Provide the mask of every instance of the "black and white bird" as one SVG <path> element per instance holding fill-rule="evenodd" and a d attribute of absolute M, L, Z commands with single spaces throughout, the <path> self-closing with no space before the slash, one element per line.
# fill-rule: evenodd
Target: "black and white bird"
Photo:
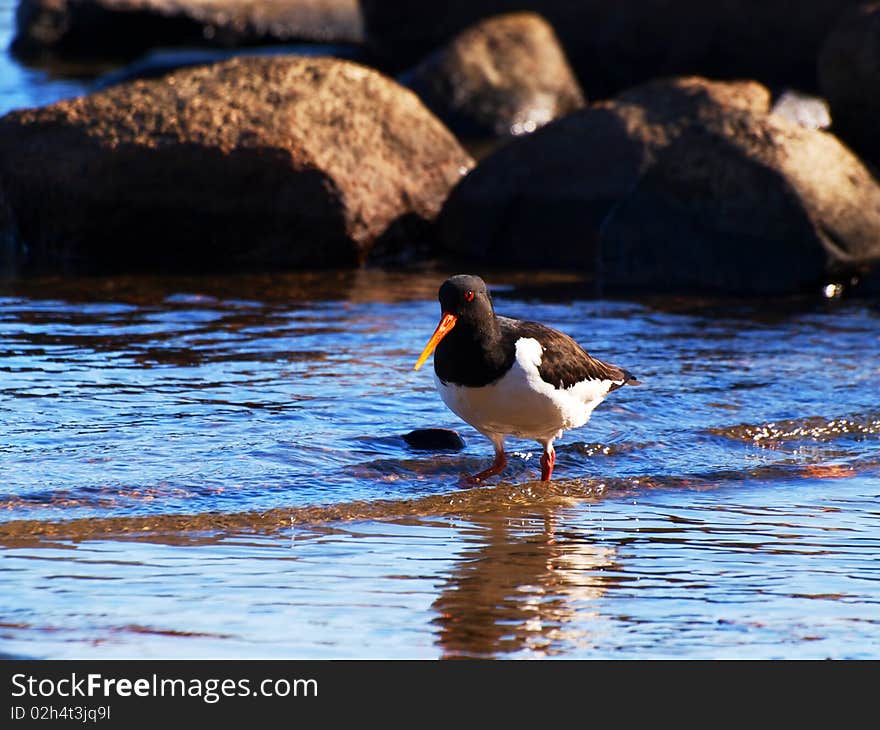
<path fill-rule="evenodd" d="M 497 316 L 485 283 L 478 276 L 458 275 L 446 280 L 438 290 L 442 316 L 439 324 L 414 366 L 417 371 L 434 351 L 435 382 L 442 399 L 449 409 L 492 441 L 496 453 L 492 466 L 466 479 L 473 484 L 500 473 L 507 465 L 503 440 L 508 436 L 537 440 L 543 446 L 541 479 L 547 481 L 551 478 L 556 457 L 553 442 L 565 431 L 583 426 L 596 408 L 610 392 L 625 385 L 641 384 L 630 372 L 592 357 L 568 335 L 538 323 Z"/>

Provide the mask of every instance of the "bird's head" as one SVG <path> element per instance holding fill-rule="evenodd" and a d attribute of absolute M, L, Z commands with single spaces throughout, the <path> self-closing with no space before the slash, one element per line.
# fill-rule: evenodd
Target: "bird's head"
<path fill-rule="evenodd" d="M 494 309 L 485 282 L 479 277 L 472 275 L 455 275 L 446 280 L 440 287 L 438 296 L 441 306 L 441 321 L 415 364 L 414 369 L 418 370 L 431 354 L 440 342 L 456 325 L 478 328 L 483 324 L 494 321 Z"/>

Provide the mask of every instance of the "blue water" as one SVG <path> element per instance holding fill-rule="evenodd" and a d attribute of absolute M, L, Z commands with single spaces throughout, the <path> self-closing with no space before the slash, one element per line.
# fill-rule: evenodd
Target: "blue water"
<path fill-rule="evenodd" d="M 14 11 L 17 4 L 14 0 L 0 0 L 0 115 L 14 109 L 45 105 L 64 99 L 80 95 L 87 92 L 91 82 L 86 79 L 73 79 L 58 75 L 44 69 L 28 68 L 16 62 L 9 53 L 7 48 L 14 34 Z"/>
<path fill-rule="evenodd" d="M 880 307 L 872 301 L 594 300 L 578 277 L 547 272 L 486 272 L 500 313 L 539 320 L 568 332 L 596 355 L 631 369 L 645 384 L 613 393 L 586 425 L 560 441 L 554 484 L 539 484 L 538 445 L 511 440 L 510 468 L 486 487 L 463 491 L 457 480 L 489 464 L 491 444 L 445 409 L 434 390 L 430 368 L 411 370 L 439 315 L 435 291 L 447 272 L 398 273 L 363 271 L 216 277 L 110 277 L 5 281 L 0 289 L 0 655 L 36 657 L 567 657 L 879 658 L 880 651 Z M 24 68 L 0 55 L 0 112 L 84 92 L 89 85 Z M 467 443 L 462 451 L 429 452 L 410 449 L 401 435 L 425 427 L 455 428 Z M 10 35 L 12 3 L 0 0 L 0 37 Z"/>

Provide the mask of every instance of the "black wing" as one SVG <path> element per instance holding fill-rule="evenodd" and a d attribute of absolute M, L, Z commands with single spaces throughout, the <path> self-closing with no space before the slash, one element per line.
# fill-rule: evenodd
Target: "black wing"
<path fill-rule="evenodd" d="M 633 375 L 624 369 L 604 362 L 591 356 L 574 340 L 564 333 L 536 322 L 514 320 L 506 317 L 498 317 L 503 338 L 509 342 L 509 347 L 515 348 L 516 341 L 521 338 L 532 338 L 540 342 L 544 349 L 539 371 L 542 379 L 557 388 L 567 388 L 586 380 L 601 380 L 610 382 L 609 392 L 627 384 L 639 384 Z"/>

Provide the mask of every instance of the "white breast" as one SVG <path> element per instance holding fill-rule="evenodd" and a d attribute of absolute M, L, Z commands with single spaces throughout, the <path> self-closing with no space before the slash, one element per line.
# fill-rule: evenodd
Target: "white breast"
<path fill-rule="evenodd" d="M 483 387 L 470 387 L 444 383 L 435 376 L 436 385 L 445 404 L 462 419 L 484 434 L 505 434 L 542 441 L 560 436 L 562 431 L 578 427 L 587 422 L 594 408 L 604 399 L 612 385 L 612 380 L 584 380 L 566 389 L 558 389 L 543 380 L 538 370 L 544 349 L 536 339 L 524 338 L 517 341 L 515 361 L 510 370 L 496 382 Z"/>

